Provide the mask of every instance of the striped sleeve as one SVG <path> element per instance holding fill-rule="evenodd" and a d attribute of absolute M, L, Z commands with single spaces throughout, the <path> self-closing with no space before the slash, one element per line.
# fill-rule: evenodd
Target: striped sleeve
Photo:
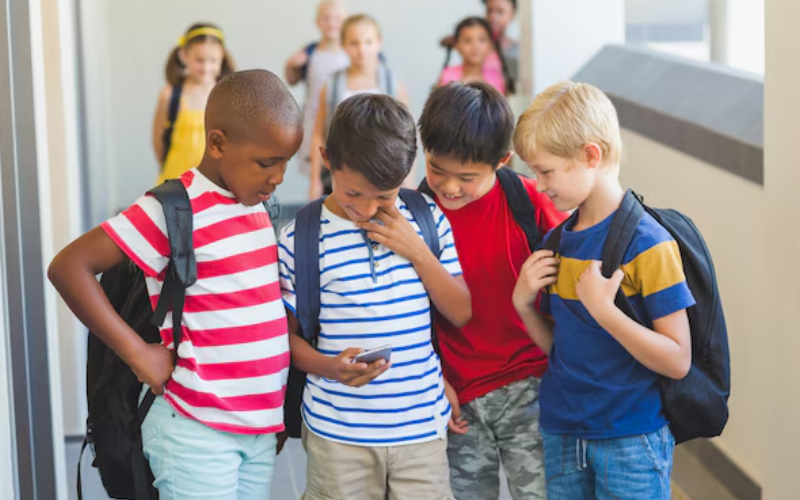
<path fill-rule="evenodd" d="M 167 236 L 166 223 L 161 205 L 153 196 L 145 195 L 130 207 L 118 215 L 102 224 L 101 227 L 122 251 L 149 277 L 158 277 L 168 264 L 170 252 L 169 241 Z"/>
<path fill-rule="evenodd" d="M 690 307 L 695 304 L 695 300 L 686 282 L 681 256 L 677 243 L 664 229 L 663 234 L 659 234 L 654 238 L 652 234 L 637 241 L 632 245 L 640 250 L 623 268 L 628 282 L 643 299 L 644 305 L 650 320 L 653 321 Z"/>
<path fill-rule="evenodd" d="M 294 240 L 295 222 L 293 221 L 282 230 L 279 242 L 279 262 L 280 282 L 283 300 L 286 307 L 296 315 L 295 271 L 294 270 L 295 263 L 294 256 Z"/>
<path fill-rule="evenodd" d="M 437 205 L 431 201 L 430 204 L 434 219 L 437 223 L 437 228 L 439 237 L 441 253 L 440 258 L 440 262 L 451 275 L 456 276 L 463 275 L 454 241 L 454 236 L 449 221 L 445 215 Z"/>

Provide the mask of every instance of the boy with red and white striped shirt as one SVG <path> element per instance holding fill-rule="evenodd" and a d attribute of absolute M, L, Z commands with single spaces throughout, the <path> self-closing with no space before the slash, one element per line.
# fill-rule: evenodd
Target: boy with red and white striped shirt
<path fill-rule="evenodd" d="M 135 374 L 158 395 L 142 426 L 143 445 L 161 500 L 207 498 L 268 499 L 276 450 L 276 433 L 282 431 L 284 394 L 290 360 L 287 323 L 280 290 L 276 237 L 263 203 L 283 180 L 287 161 L 296 153 L 302 139 L 302 115 L 296 102 L 277 77 L 265 70 L 236 73 L 220 82 L 209 97 L 206 113 L 207 147 L 201 165 L 180 177 L 189 197 L 193 214 L 193 241 L 198 278 L 186 291 L 178 360 L 174 363 L 171 316 L 161 326 L 162 345 L 148 345 L 117 315 L 94 277 L 128 258 L 142 269 L 154 308 L 163 285 L 170 252 L 163 209 L 154 197 L 145 195 L 131 207 L 74 242 L 55 258 L 50 271 L 51 279 L 75 314 L 131 367 Z"/>

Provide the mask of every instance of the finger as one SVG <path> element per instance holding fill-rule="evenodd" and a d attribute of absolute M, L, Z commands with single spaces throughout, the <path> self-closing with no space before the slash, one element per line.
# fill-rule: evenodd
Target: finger
<path fill-rule="evenodd" d="M 396 206 L 394 205 L 379 209 L 378 213 L 378 217 L 384 222 L 401 217 L 402 215 Z"/>
<path fill-rule="evenodd" d="M 372 222 L 361 222 L 357 224 L 359 228 L 368 232 L 381 233 L 386 231 L 385 226 Z"/>
<path fill-rule="evenodd" d="M 377 378 L 384 373 L 391 367 L 391 363 L 385 363 L 385 364 L 373 370 L 371 370 L 366 374 L 353 380 L 353 385 L 356 387 L 360 387 L 369 384 L 373 380 Z"/>
<path fill-rule="evenodd" d="M 553 258 L 554 256 L 552 251 L 548 250 L 540 250 L 531 254 L 521 268 L 521 272 L 534 266 L 541 260 L 545 258 Z"/>
<path fill-rule="evenodd" d="M 625 276 L 624 272 L 620 269 L 617 269 L 612 276 L 611 281 L 615 284 L 615 288 L 619 288 L 621 286 Z"/>
<path fill-rule="evenodd" d="M 535 263 L 530 269 L 535 270 L 541 268 L 548 267 L 557 268 L 560 262 L 559 260 L 551 257 L 543 258 Z"/>
<path fill-rule="evenodd" d="M 368 232 L 367 237 L 374 242 L 377 243 L 381 245 L 386 245 L 386 244 L 389 239 L 388 237 L 382 234 L 377 233 Z"/>
<path fill-rule="evenodd" d="M 340 353 L 338 357 L 347 360 L 351 360 L 357 355 L 364 351 L 359 348 L 350 347 L 346 349 Z"/>

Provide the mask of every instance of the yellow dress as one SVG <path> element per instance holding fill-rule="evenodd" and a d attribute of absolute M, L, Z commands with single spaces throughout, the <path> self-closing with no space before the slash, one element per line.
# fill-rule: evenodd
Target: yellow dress
<path fill-rule="evenodd" d="M 165 180 L 178 178 L 185 172 L 199 165 L 205 150 L 204 110 L 195 110 L 185 109 L 183 100 L 173 129 L 171 146 L 163 166 L 156 185 L 161 185 Z"/>

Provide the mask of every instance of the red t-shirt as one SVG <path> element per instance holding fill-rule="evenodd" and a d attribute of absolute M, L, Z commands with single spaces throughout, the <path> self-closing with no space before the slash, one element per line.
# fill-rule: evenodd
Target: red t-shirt
<path fill-rule="evenodd" d="M 532 376 L 541 377 L 547 368 L 547 357 L 532 341 L 512 303 L 512 295 L 522 266 L 531 253 L 524 232 L 515 221 L 504 192 L 498 180 L 492 189 L 483 197 L 458 210 L 448 210 L 436 200 L 450 222 L 464 277 L 472 296 L 472 320 L 459 330 L 439 315 L 436 320 L 436 328 L 445 376 L 458 393 L 460 403 L 464 404 L 509 384 Z M 538 226 L 542 236 L 566 218 L 567 214 L 556 211 L 550 198 L 537 192 L 535 180 L 521 178 L 533 202 Z"/>

